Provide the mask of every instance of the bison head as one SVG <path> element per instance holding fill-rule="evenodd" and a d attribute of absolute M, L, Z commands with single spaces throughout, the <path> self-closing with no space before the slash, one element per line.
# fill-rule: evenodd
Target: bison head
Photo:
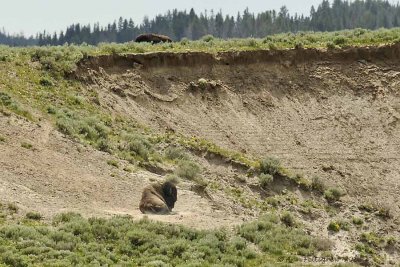
<path fill-rule="evenodd" d="M 162 186 L 163 191 L 164 199 L 169 209 L 172 210 L 174 207 L 174 205 L 177 200 L 177 189 L 175 185 L 173 183 L 169 182 L 165 182 Z"/>

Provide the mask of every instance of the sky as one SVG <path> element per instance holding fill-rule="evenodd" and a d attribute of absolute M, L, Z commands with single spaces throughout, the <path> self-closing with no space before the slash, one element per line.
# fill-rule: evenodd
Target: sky
<path fill-rule="evenodd" d="M 145 16 L 151 18 L 158 14 L 163 14 L 168 10 L 176 9 L 181 10 L 194 8 L 197 14 L 207 9 L 217 11 L 222 10 L 223 14 L 236 15 L 238 11 L 242 12 L 247 6 L 251 12 L 257 13 L 262 11 L 274 9 L 279 10 L 284 5 L 289 9 L 290 15 L 295 13 L 308 15 L 312 5 L 317 6 L 322 0 L 250 0 L 243 1 L 233 0 L 149 0 L 145 1 L 133 0 L 0 0 L 1 13 L 0 14 L 0 29 L 4 28 L 10 34 L 22 33 L 26 36 L 33 35 L 44 30 L 51 33 L 55 31 L 65 30 L 66 27 L 74 23 L 91 24 L 98 22 L 103 26 L 116 20 L 121 16 L 128 19 L 132 18 L 136 24 L 140 24 Z"/>

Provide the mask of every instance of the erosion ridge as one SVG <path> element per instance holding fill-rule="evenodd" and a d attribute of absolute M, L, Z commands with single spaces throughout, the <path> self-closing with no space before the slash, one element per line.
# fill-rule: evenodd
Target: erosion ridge
<path fill-rule="evenodd" d="M 400 58 L 400 43 L 388 45 L 364 47 L 353 47 L 342 49 L 308 49 L 268 50 L 232 51 L 212 53 L 187 51 L 189 52 L 158 52 L 135 54 L 121 54 L 93 56 L 87 56 L 78 63 L 78 70 L 83 70 L 86 68 L 97 69 L 100 67 L 106 69 L 118 67 L 131 67 L 135 64 L 139 64 L 146 68 L 169 67 L 192 67 L 206 65 L 210 66 L 217 65 L 228 65 L 233 64 L 238 65 L 259 63 L 264 62 L 275 63 L 284 62 L 292 64 L 315 61 L 336 61 L 338 60 L 347 62 L 357 60 L 396 60 Z"/>

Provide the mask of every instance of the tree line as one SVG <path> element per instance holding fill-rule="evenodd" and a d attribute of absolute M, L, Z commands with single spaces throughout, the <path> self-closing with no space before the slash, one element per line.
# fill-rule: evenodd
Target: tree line
<path fill-rule="evenodd" d="M 178 41 L 184 38 L 195 40 L 209 34 L 219 38 L 244 38 L 251 37 L 260 38 L 273 34 L 285 32 L 314 31 L 333 31 L 346 29 L 363 28 L 370 29 L 400 27 L 400 4 L 392 4 L 385 0 L 357 0 L 353 1 L 343 0 L 323 0 L 316 9 L 313 5 L 308 16 L 295 14 L 291 15 L 285 5 L 278 11 L 270 10 L 256 14 L 250 12 L 248 8 L 234 16 L 223 15 L 222 11 L 214 12 L 213 10 L 202 12 L 198 14 L 192 9 L 188 12 L 175 9 L 163 15 L 158 15 L 152 19 L 145 17 L 140 25 L 135 24 L 132 19 L 125 19 L 121 17 L 116 21 L 105 26 L 101 26 L 97 23 L 93 25 L 82 25 L 78 23 L 70 26 L 64 31 L 52 34 L 45 32 L 38 34 L 34 37 L 26 38 L 20 35 L 14 36 L 6 34 L 4 30 L 0 30 L 0 43 L 14 46 L 37 45 L 45 45 L 80 44 L 85 43 L 93 45 L 103 42 L 112 42 L 121 43 L 131 41 L 138 35 L 142 33 L 157 33 L 170 36 L 173 40 Z"/>

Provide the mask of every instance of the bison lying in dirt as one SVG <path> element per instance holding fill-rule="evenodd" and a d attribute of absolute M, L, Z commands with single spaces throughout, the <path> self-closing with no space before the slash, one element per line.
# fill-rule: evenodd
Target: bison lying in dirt
<path fill-rule="evenodd" d="M 139 207 L 141 212 L 147 214 L 166 214 L 172 211 L 174 205 L 177 200 L 177 189 L 175 185 L 168 181 L 161 184 L 159 183 L 155 183 L 148 186 L 143 189 L 142 198 Z"/>
<path fill-rule="evenodd" d="M 143 35 L 139 35 L 135 40 L 135 42 L 150 42 L 154 44 L 154 43 L 167 42 L 172 42 L 172 41 L 168 36 L 155 34 L 141 34 Z"/>

